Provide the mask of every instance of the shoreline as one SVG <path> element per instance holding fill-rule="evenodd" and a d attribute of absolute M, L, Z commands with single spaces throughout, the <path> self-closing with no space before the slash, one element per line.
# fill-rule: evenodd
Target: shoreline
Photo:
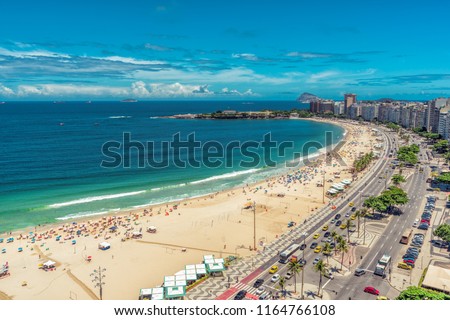
<path fill-rule="evenodd" d="M 348 169 L 360 153 L 369 150 L 370 130 L 350 123 L 339 123 L 348 133 L 343 137 L 344 145 L 336 152 L 345 158 L 345 164 L 340 164 L 334 160 L 328 165 L 323 160 L 327 153 L 319 155 L 314 165 L 292 168 L 283 174 L 250 184 L 179 202 L 176 209 L 174 202 L 140 208 L 99 216 L 84 218 L 38 227 L 36 233 L 42 235 L 42 239 L 33 243 L 27 237 L 27 231 L 35 227 L 22 232 L 23 239 L 19 239 L 20 231 L 14 231 L 15 242 L 0 245 L 8 250 L 0 258 L 10 262 L 11 276 L 1 280 L 4 292 L 15 299 L 68 299 L 61 293 L 74 292 L 79 299 L 92 299 L 92 293 L 86 292 L 85 288 L 95 291 L 89 277 L 91 270 L 99 265 L 108 269 L 108 290 L 104 292 L 105 299 L 136 299 L 139 288 L 159 286 L 164 275 L 173 275 L 187 264 L 200 263 L 203 255 L 214 253 L 217 257 L 253 255 L 253 210 L 243 209 L 244 203 L 255 202 L 258 220 L 256 232 L 257 250 L 261 250 L 288 230 L 288 222 L 300 223 L 314 215 L 319 209 L 333 201 L 326 197 L 322 202 L 322 191 L 332 184 L 327 180 L 324 187 L 318 187 L 318 183 L 324 180 L 324 174 L 328 180 L 351 178 Z M 35 266 L 50 259 L 61 264 L 55 272 L 45 272 Z M 111 242 L 111 249 L 103 252 L 96 247 L 103 241 Z M 144 230 L 142 239 L 131 239 L 132 231 Z M 154 235 L 144 231 L 149 226 L 155 226 L 159 229 Z M 118 225 L 116 233 L 109 233 L 108 228 Z M 25 289 L 18 285 L 22 281 L 27 281 L 28 285 Z M 92 263 L 86 260 L 86 256 L 92 256 Z M 56 234 L 63 238 L 59 241 L 55 241 Z M 18 246 L 23 247 L 23 252 L 17 252 Z M 70 244 L 74 239 L 77 244 Z"/>
<path fill-rule="evenodd" d="M 243 181 L 232 187 L 211 192 L 183 198 L 179 198 L 168 201 L 164 201 L 139 205 L 128 207 L 115 209 L 111 209 L 107 211 L 95 212 L 88 214 L 79 216 L 69 217 L 66 216 L 55 218 L 55 222 L 43 223 L 22 228 L 13 229 L 0 232 L 0 236 L 5 235 L 36 232 L 38 228 L 42 231 L 59 226 L 68 222 L 77 222 L 111 216 L 127 214 L 137 210 L 148 209 L 169 204 L 173 205 L 177 203 L 193 200 L 199 198 L 203 199 L 215 194 L 226 192 L 231 192 L 241 188 L 244 186 L 253 187 L 277 176 L 287 174 L 289 171 L 298 169 L 308 165 L 303 162 L 304 155 L 281 164 L 280 167 L 270 168 L 274 171 L 279 170 L 283 172 L 275 172 L 262 179 L 247 184 Z M 323 147 L 323 148 L 316 150 L 313 154 L 306 156 L 307 159 L 314 162 L 325 156 L 327 152 L 334 152 L 336 147 L 343 141 L 345 141 L 348 132 L 344 125 L 335 122 L 322 119 L 306 118 L 288 118 L 275 120 L 289 120 L 312 121 L 331 124 L 339 127 L 344 130 L 342 137 L 338 142 Z M 297 162 L 297 166 L 288 168 L 286 164 Z M 192 185 L 200 183 L 196 181 L 184 183 L 184 185 Z M 47 206 L 58 208 L 61 203 L 55 203 Z M 136 193 L 142 191 L 128 191 L 124 193 Z M 265 119 L 245 119 L 252 121 Z M 78 201 L 82 199 L 76 199 L 68 202 Z M 257 171 L 264 168 L 256 168 Z M 152 190 L 144 190 L 146 192 Z"/>

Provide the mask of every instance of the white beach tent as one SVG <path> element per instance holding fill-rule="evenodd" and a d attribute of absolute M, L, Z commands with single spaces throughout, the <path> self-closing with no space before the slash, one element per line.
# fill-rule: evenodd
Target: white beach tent
<path fill-rule="evenodd" d="M 335 194 L 339 192 L 335 189 L 332 188 L 327 191 L 329 194 Z"/>
<path fill-rule="evenodd" d="M 101 242 L 98 247 L 100 248 L 98 249 L 105 250 L 106 250 L 110 248 L 111 247 L 110 243 L 106 242 Z"/>
<path fill-rule="evenodd" d="M 53 260 L 49 260 L 43 264 L 44 268 L 51 268 L 55 267 L 56 262 L 52 261 Z"/>
<path fill-rule="evenodd" d="M 343 179 L 341 183 L 346 185 L 350 185 L 351 183 L 352 182 L 348 179 L 344 179 L 344 181 Z"/>

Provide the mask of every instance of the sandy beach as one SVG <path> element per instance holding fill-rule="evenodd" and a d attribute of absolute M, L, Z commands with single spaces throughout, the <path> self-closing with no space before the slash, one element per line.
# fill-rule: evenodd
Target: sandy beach
<path fill-rule="evenodd" d="M 345 144 L 337 151 L 344 161 L 345 165 L 333 158 L 331 163 L 325 164 L 322 156 L 314 164 L 300 168 L 292 169 L 289 173 L 250 185 L 197 198 L 129 211 L 115 212 L 109 215 L 74 221 L 69 220 L 62 224 L 29 229 L 0 235 L 5 240 L 0 245 L 0 249 L 6 249 L 6 253 L 0 254 L 0 264 L 9 263 L 10 275 L 0 279 L 0 299 L 98 299 L 98 288 L 94 288 L 90 274 L 98 267 L 106 268 L 103 295 L 103 299 L 138 299 L 139 289 L 160 286 L 165 275 L 172 275 L 188 264 L 201 263 L 203 255 L 213 254 L 217 257 L 226 257 L 231 255 L 246 256 L 253 254 L 253 209 L 243 209 L 247 202 L 256 203 L 256 230 L 257 250 L 263 250 L 264 245 L 274 240 L 289 229 L 287 225 L 290 221 L 301 223 L 324 205 L 329 205 L 329 197 L 323 202 L 323 189 L 320 185 L 325 178 L 325 191 L 334 183 L 353 177 L 349 171 L 355 159 L 362 153 L 369 152 L 376 138 L 371 136 L 370 127 L 338 122 L 346 129 Z M 50 259 L 56 262 L 56 268 L 50 272 L 37 267 Z M 108 241 L 112 248 L 104 251 L 98 249 L 98 243 Z M 142 239 L 132 239 L 133 232 L 142 232 Z M 145 232 L 148 226 L 156 226 L 156 233 Z M 30 231 L 36 234 L 34 244 L 30 238 Z M 8 237 L 14 237 L 14 242 L 6 243 Z M 112 233 L 111 227 L 117 227 Z"/>

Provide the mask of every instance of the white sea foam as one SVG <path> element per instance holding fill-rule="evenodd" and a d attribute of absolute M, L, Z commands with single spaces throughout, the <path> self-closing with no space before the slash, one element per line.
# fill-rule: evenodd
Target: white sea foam
<path fill-rule="evenodd" d="M 186 185 L 186 183 L 182 183 L 178 184 L 172 185 L 161 187 L 156 187 L 149 190 L 151 191 L 158 191 L 163 190 L 176 188 L 181 187 Z"/>
<path fill-rule="evenodd" d="M 214 176 L 200 180 L 190 182 L 190 184 L 199 184 L 211 181 L 217 180 L 230 178 L 238 176 L 256 172 L 260 170 L 261 169 L 248 169 L 250 170 L 238 171 L 237 171 L 220 175 Z"/>
<path fill-rule="evenodd" d="M 122 119 L 133 118 L 130 116 L 111 116 L 108 118 L 113 119 Z"/>
<path fill-rule="evenodd" d="M 109 199 L 119 198 L 136 195 L 141 194 L 146 192 L 145 190 L 141 190 L 141 191 L 132 192 L 115 194 L 100 196 L 91 197 L 83 198 L 67 202 L 53 204 L 48 206 L 50 207 L 48 208 L 59 208 L 73 205 L 87 203 Z"/>
<path fill-rule="evenodd" d="M 85 217 L 93 216 L 102 215 L 113 212 L 117 212 L 121 210 L 121 208 L 117 208 L 106 211 L 102 211 L 94 212 L 89 211 L 85 212 L 80 212 L 75 214 L 71 214 L 61 217 L 55 219 L 57 220 L 62 220 L 62 221 L 71 219 L 75 219 Z"/>

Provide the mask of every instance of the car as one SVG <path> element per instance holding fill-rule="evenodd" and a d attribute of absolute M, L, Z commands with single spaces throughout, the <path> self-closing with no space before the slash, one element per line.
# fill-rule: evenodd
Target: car
<path fill-rule="evenodd" d="M 350 217 L 350 213 L 346 213 L 345 216 L 346 218 Z"/>
<path fill-rule="evenodd" d="M 415 242 L 423 243 L 424 239 L 425 238 L 419 237 L 414 237 L 412 241 Z"/>
<path fill-rule="evenodd" d="M 345 223 L 340 225 L 340 229 L 346 229 L 347 228 L 347 224 Z"/>
<path fill-rule="evenodd" d="M 334 242 L 331 242 L 330 245 L 330 249 L 334 249 L 335 247 L 335 246 Z"/>
<path fill-rule="evenodd" d="M 356 215 L 354 214 L 350 216 L 351 221 L 352 220 L 355 220 L 356 219 Z"/>
<path fill-rule="evenodd" d="M 424 219 L 422 219 L 420 223 L 422 224 L 423 223 L 430 225 L 430 220 Z"/>
<path fill-rule="evenodd" d="M 270 268 L 269 273 L 270 274 L 275 274 L 278 270 L 278 266 L 276 265 L 274 265 Z"/>
<path fill-rule="evenodd" d="M 379 290 L 378 290 L 373 287 L 367 286 L 369 287 L 365 287 L 364 290 L 364 292 L 376 295 L 379 295 Z"/>
<path fill-rule="evenodd" d="M 321 234 L 317 233 L 315 235 L 314 233 L 313 239 L 316 239 L 320 237 L 320 235 Z"/>
<path fill-rule="evenodd" d="M 356 207 L 354 207 L 350 210 L 353 212 L 357 211 L 356 210 Z"/>
<path fill-rule="evenodd" d="M 407 251 L 404 256 L 415 256 L 413 257 L 417 258 L 419 254 L 418 252 L 408 251 Z"/>
<path fill-rule="evenodd" d="M 419 219 L 415 219 L 414 224 L 413 222 L 413 227 L 417 227 L 419 224 Z"/>
<path fill-rule="evenodd" d="M 290 271 L 288 271 L 285 276 L 285 279 L 289 280 L 290 279 L 293 277 L 293 273 Z"/>
<path fill-rule="evenodd" d="M 296 224 L 295 223 L 294 221 L 290 221 L 287 225 L 288 228 L 292 227 Z"/>
<path fill-rule="evenodd" d="M 322 251 L 322 247 L 320 245 L 316 247 L 314 251 L 316 253 L 320 253 Z"/>
<path fill-rule="evenodd" d="M 323 232 L 324 231 L 327 231 L 329 227 L 327 226 L 329 225 L 326 225 L 322 227 Z"/>
<path fill-rule="evenodd" d="M 403 262 L 406 264 L 412 267 L 413 269 L 415 266 L 415 264 L 410 262 Z"/>
<path fill-rule="evenodd" d="M 414 237 L 420 238 L 424 239 L 425 235 L 421 233 L 417 233 L 413 235 L 415 236 Z"/>
<path fill-rule="evenodd" d="M 313 242 L 312 244 L 311 242 L 310 249 L 315 249 L 317 247 L 318 243 L 317 242 Z"/>
<path fill-rule="evenodd" d="M 385 296 L 379 296 L 375 299 L 378 300 L 388 300 L 390 299 Z"/>
<path fill-rule="evenodd" d="M 331 255 L 331 250 L 325 250 L 321 253 L 324 255 Z"/>
<path fill-rule="evenodd" d="M 300 259 L 298 262 L 301 268 L 302 267 L 305 265 L 306 265 L 307 261 L 305 259 Z"/>
<path fill-rule="evenodd" d="M 412 252 L 416 252 L 418 255 L 420 251 L 420 248 L 413 247 L 409 247 L 407 250 L 407 253 Z"/>
<path fill-rule="evenodd" d="M 422 245 L 422 243 L 414 242 L 413 243 L 412 241 L 411 246 L 417 247 L 421 247 Z"/>
<path fill-rule="evenodd" d="M 324 277 L 332 280 L 333 278 L 334 280 L 334 276 L 332 272 L 330 271 L 327 272 L 323 275 Z"/>
<path fill-rule="evenodd" d="M 257 295 L 261 295 L 265 290 L 264 287 L 259 287 L 258 289 L 257 287 L 256 293 Z"/>
<path fill-rule="evenodd" d="M 417 258 L 418 257 L 410 254 L 407 255 L 403 255 L 402 257 L 403 261 L 406 261 L 410 260 L 415 261 Z"/>
<path fill-rule="evenodd" d="M 405 259 L 402 261 L 406 264 L 410 265 L 414 265 L 415 264 L 415 260 L 409 259 L 408 260 Z"/>
<path fill-rule="evenodd" d="M 300 249 L 300 250 L 304 250 L 306 248 L 306 244 L 305 243 L 301 244 Z"/>
<path fill-rule="evenodd" d="M 313 264 L 314 265 L 315 265 L 322 259 L 318 256 L 314 259 Z"/>
<path fill-rule="evenodd" d="M 336 220 L 335 226 L 337 226 L 337 227 L 341 225 L 342 223 L 341 219 L 340 221 L 339 219 L 337 222 Z"/>
<path fill-rule="evenodd" d="M 245 297 L 247 293 L 247 291 L 246 290 L 242 290 L 238 292 L 234 298 L 234 300 L 243 300 Z"/>
<path fill-rule="evenodd" d="M 264 283 L 264 279 L 260 278 L 261 279 L 257 279 L 254 284 L 253 287 L 256 288 L 262 287 L 260 286 Z"/>
<path fill-rule="evenodd" d="M 341 214 L 336 214 L 335 217 L 336 220 L 339 220 L 341 218 Z"/>
<path fill-rule="evenodd" d="M 330 222 L 331 224 L 335 224 L 336 220 L 336 219 L 333 218 Z"/>
<path fill-rule="evenodd" d="M 271 279 L 271 282 L 275 283 L 276 282 L 280 279 L 280 275 L 278 274 L 274 274 Z"/>
<path fill-rule="evenodd" d="M 329 237 L 331 233 L 328 231 L 326 233 L 325 231 L 324 237 L 327 238 Z"/>
<path fill-rule="evenodd" d="M 365 274 L 366 272 L 365 270 L 361 268 L 356 268 L 358 269 L 355 269 L 354 275 L 356 276 L 360 276 Z"/>
<path fill-rule="evenodd" d="M 260 295 L 259 300 L 269 300 L 271 298 L 272 294 L 271 292 L 264 292 L 264 293 Z"/>
<path fill-rule="evenodd" d="M 399 262 L 397 266 L 399 268 L 407 270 L 411 270 L 412 268 L 411 266 L 403 262 Z"/>
<path fill-rule="evenodd" d="M 418 228 L 418 229 L 423 230 L 428 230 L 429 226 L 429 225 L 425 223 L 421 223 Z"/>
<path fill-rule="evenodd" d="M 421 219 L 426 219 L 430 220 L 432 217 L 432 215 L 430 214 L 422 214 L 421 217 Z"/>

